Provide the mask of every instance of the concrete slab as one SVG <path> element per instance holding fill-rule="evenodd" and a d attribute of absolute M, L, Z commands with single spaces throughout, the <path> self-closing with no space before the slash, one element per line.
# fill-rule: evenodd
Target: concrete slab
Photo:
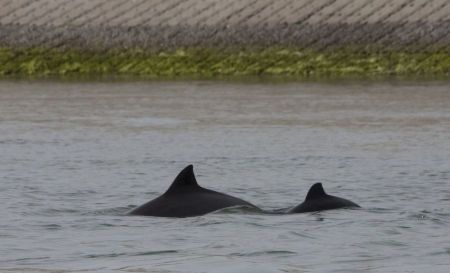
<path fill-rule="evenodd" d="M 350 5 L 350 4 L 355 1 L 349 0 L 336 0 L 330 4 L 322 6 L 324 7 L 313 14 L 313 15 L 308 18 L 307 22 L 311 24 L 321 24 L 325 23 L 331 18 L 335 15 L 337 15 L 344 9 Z"/>
<path fill-rule="evenodd" d="M 165 4 L 168 1 L 164 0 L 157 0 L 153 1 L 143 0 L 135 0 L 135 5 L 130 7 L 121 14 L 111 20 L 108 26 L 123 26 L 127 27 L 132 26 L 139 26 L 143 21 L 148 20 L 150 16 L 156 13 L 160 6 Z"/>
<path fill-rule="evenodd" d="M 427 21 L 433 21 L 433 14 L 443 9 L 449 8 L 450 6 L 450 2 L 447 0 L 429 0 L 427 1 L 425 0 L 426 5 L 422 7 L 420 11 L 412 13 L 408 18 L 407 21 L 410 22 L 415 22 L 424 20 Z M 447 10 L 448 13 L 450 13 L 450 10 Z"/>
<path fill-rule="evenodd" d="M 184 21 L 186 25 L 193 26 L 197 26 L 204 25 L 206 20 L 217 15 L 220 10 L 219 4 L 224 4 L 213 1 L 207 1 L 203 4 L 196 0 L 190 11 L 184 12 L 181 16 L 181 20 Z M 176 20 L 172 20 L 168 25 L 175 25 L 177 24 Z M 226 2 L 225 0 L 221 2 Z"/>
<path fill-rule="evenodd" d="M 17 1 L 21 4 L 17 6 L 11 6 L 8 13 L 0 19 L 1 24 L 20 24 L 20 22 L 24 16 L 26 16 L 36 10 L 42 3 L 39 1 Z"/>
<path fill-rule="evenodd" d="M 224 0 L 217 3 L 210 15 L 205 18 L 204 25 L 209 26 L 226 25 L 229 23 L 228 20 L 234 13 L 239 12 L 247 7 L 247 3 L 243 1 L 228 0 Z"/>
<path fill-rule="evenodd" d="M 96 10 L 100 6 L 104 4 L 104 0 L 100 1 L 91 1 L 77 0 L 73 0 L 62 7 L 61 16 L 56 16 L 53 22 L 49 24 L 56 26 L 64 26 L 71 25 L 75 26 L 78 25 L 82 25 L 83 21 L 87 20 L 90 12 Z"/>
<path fill-rule="evenodd" d="M 34 1 L 32 0 L 0 0 L 0 23 L 5 24 L 8 22 L 7 20 L 20 9 L 24 8 Z"/>
<path fill-rule="evenodd" d="M 377 1 L 370 1 L 358 11 L 357 12 L 353 14 L 348 16 L 345 20 L 346 23 L 350 24 L 359 23 L 363 23 L 368 22 L 368 18 L 369 18 L 379 10 L 389 4 L 390 0 L 379 0 Z"/>
<path fill-rule="evenodd" d="M 430 15 L 427 19 L 427 21 L 434 22 L 438 22 L 448 20 L 450 20 L 450 1 L 447 1 L 447 2 L 445 5 L 441 6 L 441 8 L 434 13 Z"/>
<path fill-rule="evenodd" d="M 145 4 L 146 8 L 145 7 L 145 12 L 140 12 L 137 16 L 133 16 L 125 25 L 134 26 L 140 26 L 138 25 L 147 26 L 157 26 L 161 20 L 161 18 L 165 16 L 165 14 L 169 12 L 173 9 L 180 5 L 185 1 L 181 0 L 164 0 L 166 1 L 159 2 L 149 1 Z"/>
<path fill-rule="evenodd" d="M 400 9 L 384 20 L 386 22 L 392 22 L 407 21 L 409 17 L 410 17 L 414 14 L 422 13 L 425 11 L 424 9 L 428 4 L 434 2 L 431 0 L 414 0 L 416 1 L 411 1 L 402 8 Z"/>
<path fill-rule="evenodd" d="M 174 26 L 179 25 L 186 25 L 187 23 L 185 19 L 189 17 L 194 18 L 198 15 L 198 10 L 200 6 L 204 6 L 207 4 L 203 1 L 193 0 L 186 0 L 179 2 L 179 4 L 174 6 L 173 8 L 162 14 L 158 18 L 156 25 L 170 25 Z M 199 5 L 199 1 L 200 3 L 202 5 Z"/>
<path fill-rule="evenodd" d="M 291 24 L 308 23 L 311 17 L 316 16 L 322 12 L 322 10 L 328 6 L 333 4 L 336 0 L 315 0 L 313 1 L 304 1 L 305 3 L 296 9 L 287 12 L 283 23 Z"/>
<path fill-rule="evenodd" d="M 379 7 L 379 9 L 375 10 L 373 10 L 366 20 L 366 22 L 370 23 L 383 22 L 388 18 L 394 14 L 407 5 L 408 5 L 411 0 L 398 0 L 394 1 L 388 0 L 389 1 L 385 1 L 383 6 Z"/>
<path fill-rule="evenodd" d="M 327 19 L 324 23 L 330 24 L 343 23 L 347 23 L 348 18 L 359 12 L 365 7 L 372 2 L 374 1 L 372 0 L 362 0 L 358 1 L 351 1 L 340 10 L 340 11 L 335 13 Z"/>

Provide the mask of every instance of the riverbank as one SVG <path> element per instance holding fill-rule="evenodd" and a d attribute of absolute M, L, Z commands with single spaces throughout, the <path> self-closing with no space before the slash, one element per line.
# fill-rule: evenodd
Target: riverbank
<path fill-rule="evenodd" d="M 262 0 L 258 1 L 212 0 L 208 1 L 184 0 L 93 0 L 61 1 L 39 0 L 0 0 L 0 76 L 66 77 L 129 76 L 162 78 L 167 77 L 182 77 L 209 78 L 247 76 L 291 76 L 295 78 L 361 76 L 365 77 L 382 76 L 448 76 L 450 72 L 450 3 L 445 0 L 382 0 L 378 1 L 364 0 Z"/>
<path fill-rule="evenodd" d="M 75 75 L 80 76 L 113 75 L 152 77 L 203 77 L 232 76 L 259 76 L 270 75 L 293 76 L 303 78 L 314 77 L 363 76 L 450 76 L 450 52 L 448 48 L 432 52 L 414 52 L 360 48 L 343 48 L 326 51 L 318 51 L 296 47 L 240 48 L 229 48 L 225 49 L 217 47 L 205 48 L 183 48 L 168 50 L 116 49 L 100 49 L 96 50 L 76 49 L 21 48 L 2 47 L 0 51 L 0 76 L 33 76 L 38 77 Z"/>

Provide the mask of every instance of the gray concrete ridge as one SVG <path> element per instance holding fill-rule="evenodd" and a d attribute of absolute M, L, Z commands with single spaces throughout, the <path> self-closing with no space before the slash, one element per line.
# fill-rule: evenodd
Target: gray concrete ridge
<path fill-rule="evenodd" d="M 419 50 L 446 48 L 450 45 L 450 0 L 34 0 L 0 0 L 0 46 L 92 47 L 121 48 L 133 47 L 158 48 L 189 46 L 241 46 L 248 45 L 269 46 L 276 45 L 301 46 L 323 49 L 351 45 L 403 48 L 412 48 Z"/>

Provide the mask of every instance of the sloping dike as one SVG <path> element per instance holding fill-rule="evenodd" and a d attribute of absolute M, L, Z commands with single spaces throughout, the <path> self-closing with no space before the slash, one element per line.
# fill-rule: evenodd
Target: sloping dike
<path fill-rule="evenodd" d="M 417 74 L 448 75 L 450 70 L 450 0 L 251 0 L 247 1 L 229 0 L 154 0 L 0 0 L 0 75 L 26 74 L 30 75 L 103 74 L 125 74 L 151 76 L 192 75 L 196 76 L 281 74 L 303 76 L 356 74 L 361 75 L 413 75 Z"/>

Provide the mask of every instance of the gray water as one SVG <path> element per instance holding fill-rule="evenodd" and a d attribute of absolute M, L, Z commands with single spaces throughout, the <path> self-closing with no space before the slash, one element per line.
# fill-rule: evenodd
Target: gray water
<path fill-rule="evenodd" d="M 297 83 L 159 82 L 96 82 L 0 81 L 0 272 L 371 272 L 449 272 L 450 266 L 450 82 L 427 81 Z M 310 186 L 320 180 L 328 193 L 347 198 L 361 205 L 362 209 L 288 215 L 270 215 L 232 209 L 197 217 L 180 219 L 128 216 L 126 212 L 164 192 L 181 169 L 191 162 L 202 186 L 239 197 L 265 209 L 287 208 L 302 202 Z"/>

